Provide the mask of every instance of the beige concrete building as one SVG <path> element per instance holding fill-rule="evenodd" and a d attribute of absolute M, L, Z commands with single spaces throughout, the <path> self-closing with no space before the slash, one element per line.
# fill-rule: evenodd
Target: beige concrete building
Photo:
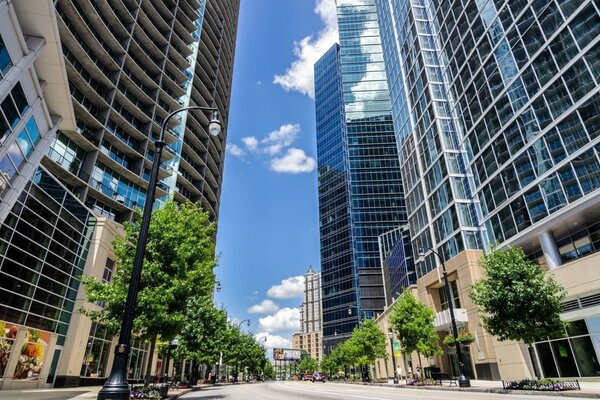
<path fill-rule="evenodd" d="M 479 261 L 483 253 L 479 251 L 464 251 L 446 263 L 459 330 L 468 330 L 475 338 L 475 342 L 463 348 L 463 356 L 468 374 L 471 379 L 497 380 L 518 380 L 537 376 L 547 377 L 600 376 L 596 355 L 600 349 L 600 274 L 596 271 L 600 261 L 600 254 L 596 253 L 571 261 L 549 271 L 568 291 L 562 318 L 571 323 L 566 337 L 550 339 L 536 343 L 534 347 L 535 367 L 531 364 L 526 344 L 509 341 L 500 342 L 481 327 L 479 313 L 468 295 L 471 284 L 482 278 L 483 274 Z M 411 289 L 420 301 L 436 312 L 435 325 L 439 335 L 444 355 L 430 359 L 422 358 L 422 366 L 440 368 L 442 372 L 455 373 L 455 349 L 444 346 L 441 342 L 450 329 L 450 320 L 441 271 L 434 270 L 420 279 Z M 391 378 L 391 349 L 388 347 L 388 357 L 384 360 L 378 360 L 375 365 L 374 376 L 378 379 Z M 408 355 L 403 354 L 395 360 L 406 375 L 410 367 L 414 373 L 419 363 L 417 354 Z M 387 333 L 390 329 L 388 318 L 396 301 L 375 320 L 383 332 Z M 573 375 L 568 375 L 569 368 Z"/>

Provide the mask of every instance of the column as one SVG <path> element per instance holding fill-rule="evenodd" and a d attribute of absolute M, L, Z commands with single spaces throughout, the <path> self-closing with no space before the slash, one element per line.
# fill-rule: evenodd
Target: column
<path fill-rule="evenodd" d="M 563 263 L 559 252 L 553 235 L 551 231 L 546 231 L 541 233 L 539 237 L 539 241 L 546 260 L 548 266 L 550 270 L 560 267 Z"/>

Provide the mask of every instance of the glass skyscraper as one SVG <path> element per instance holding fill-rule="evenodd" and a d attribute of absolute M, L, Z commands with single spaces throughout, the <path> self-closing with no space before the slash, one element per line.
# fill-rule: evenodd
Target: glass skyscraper
<path fill-rule="evenodd" d="M 472 282 L 480 277 L 472 269 L 479 257 L 470 250 L 509 245 L 522 247 L 526 254 L 552 273 L 569 291 L 563 318 L 578 328 L 568 329 L 569 338 L 538 343 L 535 354 L 545 377 L 597 376 L 599 369 L 598 315 L 592 308 L 600 303 L 600 281 L 596 280 L 600 246 L 600 93 L 600 7 L 596 0 L 376 0 L 405 190 L 413 250 L 435 248 L 451 268 L 452 293 L 459 309 Z M 472 361 L 468 350 L 467 367 L 473 362 L 477 377 L 506 378 L 519 368 L 502 364 L 501 347 L 486 344 L 486 333 L 482 331 L 477 360 Z M 418 286 L 433 290 L 437 285 L 437 277 L 429 273 L 438 263 L 432 252 L 417 258 Z M 467 308 L 465 322 L 471 330 L 477 330 L 478 311 Z M 433 304 L 440 318 L 445 308 L 433 296 Z M 440 323 L 438 331 L 447 329 Z"/>
<path fill-rule="evenodd" d="M 315 77 L 321 249 L 323 305 L 323 335 L 326 348 L 346 338 L 362 318 L 374 318 L 385 307 L 385 303 L 377 236 L 406 222 L 397 149 L 395 142 L 390 106 L 374 0 L 341 0 L 337 2 L 340 44 L 331 48 L 315 65 Z"/>

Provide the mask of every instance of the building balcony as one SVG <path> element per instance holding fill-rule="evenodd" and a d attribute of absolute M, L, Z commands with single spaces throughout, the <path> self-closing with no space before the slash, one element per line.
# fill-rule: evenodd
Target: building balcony
<path fill-rule="evenodd" d="M 437 313 L 434 321 L 434 325 L 437 331 L 448 331 L 451 327 L 451 318 L 449 309 L 447 309 Z M 454 314 L 457 324 L 465 324 L 468 322 L 468 318 L 466 309 L 460 308 L 454 309 Z"/>

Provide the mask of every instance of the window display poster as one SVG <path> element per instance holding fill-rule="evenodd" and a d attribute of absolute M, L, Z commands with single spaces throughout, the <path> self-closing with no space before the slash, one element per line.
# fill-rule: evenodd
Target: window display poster
<path fill-rule="evenodd" d="M 0 321 L 0 379 L 4 378 L 10 357 L 11 352 L 13 345 L 15 339 L 18 331 L 18 327 L 14 325 L 7 323 L 3 321 Z"/>
<path fill-rule="evenodd" d="M 14 380 L 23 380 L 34 381 L 38 380 L 40 372 L 44 362 L 46 350 L 50 337 L 50 333 L 32 329 L 27 329 L 27 335 L 26 342 L 20 350 L 18 361 L 13 377 Z"/>

